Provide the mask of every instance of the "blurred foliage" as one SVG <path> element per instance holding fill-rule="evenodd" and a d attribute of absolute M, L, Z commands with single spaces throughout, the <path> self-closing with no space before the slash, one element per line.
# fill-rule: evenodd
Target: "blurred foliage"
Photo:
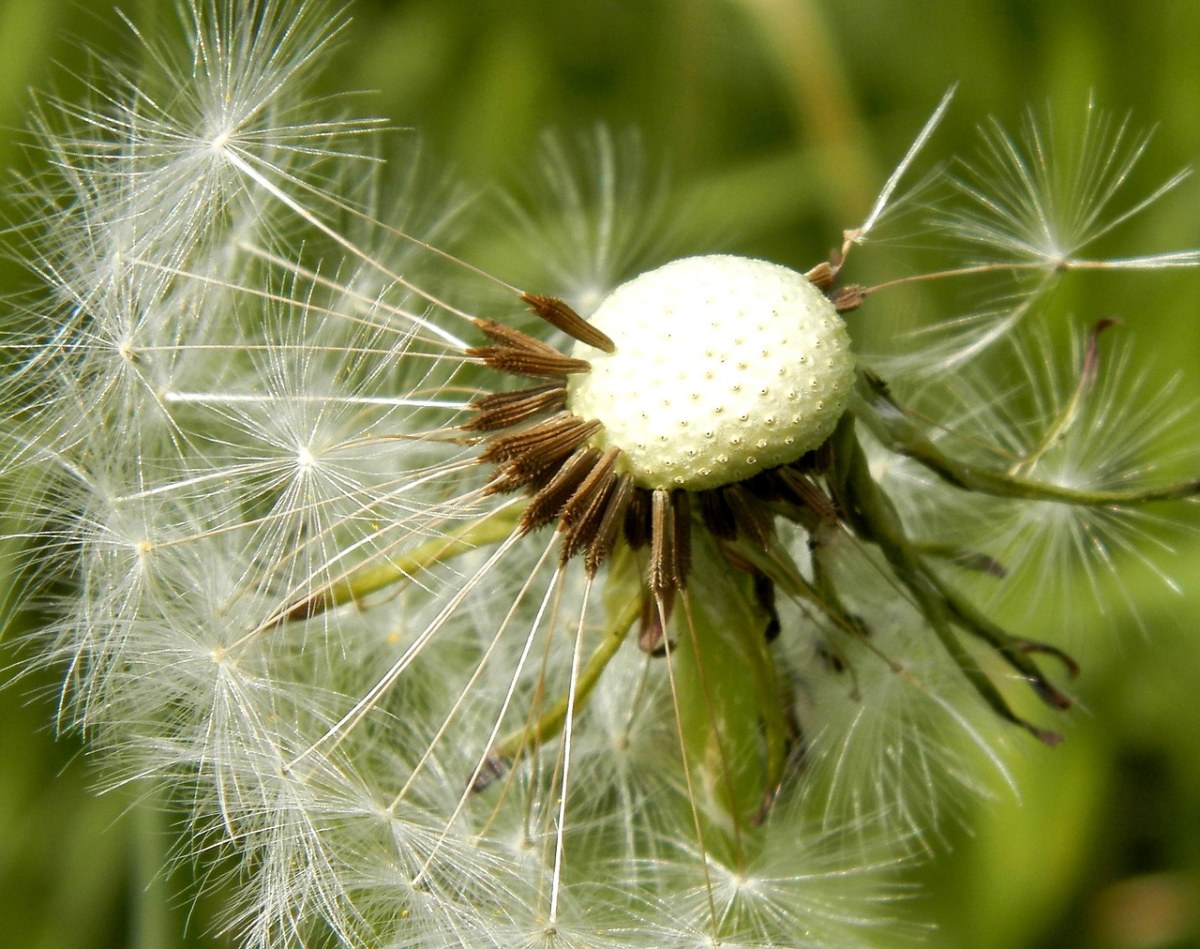
<path fill-rule="evenodd" d="M 1013 126 L 1027 104 L 1077 116 L 1088 99 L 1158 131 L 1138 175 L 1147 191 L 1200 154 L 1200 3 L 1129 4 L 1118 0 L 923 0 L 391 0 L 355 0 L 336 62 L 321 78 L 329 90 L 370 89 L 351 106 L 421 132 L 429 153 L 479 188 L 497 178 L 521 184 L 544 128 L 585 131 L 597 123 L 640 130 L 650 156 L 664 159 L 691 212 L 681 223 L 688 245 L 730 248 L 805 268 L 837 242 L 842 228 L 856 220 L 945 89 L 958 83 L 957 98 L 930 150 L 942 156 L 970 145 L 974 126 L 991 113 Z M 1072 604 L 1073 643 L 1086 643 L 1080 698 L 1064 745 L 1052 751 L 1021 742 L 1013 767 L 1019 794 L 970 804 L 969 833 L 951 831 L 944 852 L 915 875 L 929 887 L 913 901 L 912 915 L 937 922 L 930 946 L 1144 949 L 1200 945 L 1200 737 L 1194 705 L 1200 686 L 1200 545 L 1193 535 L 1183 548 L 1159 558 L 1182 592 L 1169 592 L 1153 577 L 1130 580 L 1141 622 L 1116 631 L 1085 602 Z M 62 947 L 210 945 L 212 893 L 193 911 L 160 868 L 172 848 L 165 820 L 127 789 L 94 797 L 99 780 L 73 740 L 53 741 L 53 681 L 23 678 L 0 695 L 0 945 Z M 136 57 L 136 43 L 109 9 L 58 0 L 0 0 L 0 126 L 0 164 L 20 170 L 39 158 L 20 131 L 32 86 L 72 96 L 86 67 L 84 43 L 105 58 Z M 1153 377 L 1187 370 L 1186 395 L 1200 397 L 1200 273 L 1180 271 L 1076 282 L 1059 296 L 1064 315 L 1090 322 L 1116 306 Z M 1146 252 L 1200 245 L 1200 187 L 1193 181 L 1119 232 L 1122 251 Z M 148 33 L 179 27 L 171 0 L 127 0 L 122 9 Z M 5 290 L 20 288 L 23 277 L 10 261 L 0 273 Z"/>

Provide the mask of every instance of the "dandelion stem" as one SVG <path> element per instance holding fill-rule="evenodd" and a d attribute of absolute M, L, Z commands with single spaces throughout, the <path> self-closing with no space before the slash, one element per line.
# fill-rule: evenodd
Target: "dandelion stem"
<path fill-rule="evenodd" d="M 384 562 L 365 566 L 325 586 L 279 615 L 270 625 L 310 618 L 348 603 L 360 601 L 368 596 L 392 585 L 411 579 L 414 574 L 466 552 L 505 539 L 515 530 L 520 513 L 519 505 L 500 509 L 445 535 L 434 539 L 400 555 L 390 557 Z"/>
<path fill-rule="evenodd" d="M 941 644 L 976 691 L 1000 717 L 1025 729 L 1046 744 L 1053 745 L 1062 740 L 1058 733 L 1041 728 L 1017 715 L 1004 697 L 952 629 L 951 620 L 962 622 L 970 632 L 985 639 L 1005 660 L 1028 676 L 1030 683 L 1042 698 L 1061 709 L 1070 702 L 1052 687 L 1023 651 L 1010 649 L 1009 636 L 989 625 L 977 626 L 972 622 L 976 617 L 972 610 L 968 616 L 958 609 L 965 605 L 961 601 L 949 602 L 942 587 L 926 568 L 908 540 L 894 505 L 872 478 L 865 456 L 854 434 L 854 421 L 846 415 L 834 436 L 837 441 L 837 474 L 847 501 L 851 505 L 856 528 L 866 539 L 877 544 L 900 580 L 910 592 Z"/>
<path fill-rule="evenodd" d="M 1068 402 L 1034 448 L 1010 467 L 1008 474 L 1013 476 L 1032 471 L 1043 456 L 1064 437 L 1079 417 L 1080 411 L 1096 380 L 1099 367 L 1099 355 L 1098 342 L 1100 334 L 1115 324 L 1115 319 L 1107 318 L 1097 322 L 1090 334 L 1076 385 Z"/>
<path fill-rule="evenodd" d="M 888 450 L 911 457 L 956 487 L 1000 497 L 1053 502 L 1091 507 L 1128 506 L 1158 501 L 1185 499 L 1200 495 L 1200 478 L 1163 486 L 1133 490 L 1075 488 L 1032 479 L 959 461 L 944 454 L 918 428 L 907 413 L 891 397 L 884 383 L 868 371 L 860 371 L 853 408 L 855 413 Z"/>
<path fill-rule="evenodd" d="M 928 572 L 929 579 L 939 590 L 951 612 L 952 617 L 969 632 L 986 642 L 1011 665 L 1027 679 L 1046 703 L 1059 708 L 1068 708 L 1072 703 L 1070 699 L 1051 685 L 1027 656 L 1036 653 L 1052 656 L 1060 661 L 1071 678 L 1075 677 L 1079 670 L 1078 664 L 1065 652 L 1050 645 L 1013 636 L 990 620 L 963 597 L 932 573 Z"/>
<path fill-rule="evenodd" d="M 575 704 L 580 705 L 587 700 L 608 664 L 615 655 L 641 611 L 641 600 L 632 596 L 623 609 L 608 621 L 602 642 L 593 652 L 579 675 L 573 691 Z M 560 698 L 535 722 L 508 735 L 496 745 L 490 759 L 494 761 L 514 763 L 531 748 L 535 748 L 561 732 L 566 722 L 570 704 L 570 695 Z"/>

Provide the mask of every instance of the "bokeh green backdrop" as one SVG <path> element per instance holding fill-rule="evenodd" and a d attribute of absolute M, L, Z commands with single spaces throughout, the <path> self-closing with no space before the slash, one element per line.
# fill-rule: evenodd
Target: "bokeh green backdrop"
<path fill-rule="evenodd" d="M 521 181 L 543 128 L 586 130 L 597 122 L 640 130 L 650 155 L 668 159 L 674 185 L 692 210 L 681 224 L 692 247 L 713 244 L 803 267 L 823 256 L 845 226 L 861 218 L 879 184 L 946 88 L 958 83 L 957 97 L 932 149 L 945 155 L 971 141 L 974 126 L 991 113 L 1014 125 L 1027 104 L 1077 116 L 1088 98 L 1158 131 L 1137 176 L 1147 191 L 1180 166 L 1200 162 L 1200 7 L 1190 0 L 826 0 L 357 0 L 336 58 L 320 80 L 328 90 L 371 89 L 354 107 L 421 130 L 429 149 L 468 182 Z M 1020 793 L 967 804 L 969 833 L 948 830 L 945 852 L 915 876 L 928 886 L 910 910 L 937 923 L 929 945 L 978 949 L 1200 947 L 1200 541 L 1191 540 L 1164 561 L 1183 593 L 1134 578 L 1142 625 L 1110 633 L 1107 620 L 1078 632 L 1086 667 L 1067 743 L 1053 751 L 1019 741 L 1014 769 Z M 73 739 L 52 740 L 53 677 L 46 675 L 0 690 L 0 947 L 71 949 L 205 945 L 219 891 L 203 898 L 195 912 L 179 894 L 187 870 L 164 879 L 158 870 L 172 848 L 168 825 L 152 808 L 138 806 L 142 788 L 92 795 L 102 777 Z M 30 86 L 72 95 L 85 64 L 83 43 L 111 57 L 135 55 L 133 42 L 107 6 L 60 0 L 0 0 L 0 139 L 0 165 L 20 171 L 38 158 L 23 148 Z M 1119 310 L 1153 379 L 1186 371 L 1185 393 L 1196 405 L 1200 384 L 1200 270 L 1099 280 L 1073 289 L 1060 304 L 1088 321 Z M 1111 250 L 1127 253 L 1200 246 L 1200 182 L 1191 182 L 1123 231 Z M 147 33 L 179 27 L 172 0 L 129 0 L 121 6 Z M 9 262 L 1 263 L 0 288 L 19 290 L 25 277 Z M 1092 607 L 1076 603 L 1075 622 L 1089 625 Z"/>

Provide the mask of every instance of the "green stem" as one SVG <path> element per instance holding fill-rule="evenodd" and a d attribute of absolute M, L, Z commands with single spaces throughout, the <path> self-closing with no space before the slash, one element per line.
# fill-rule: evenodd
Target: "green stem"
<path fill-rule="evenodd" d="M 1029 682 L 1041 698 L 1051 706 L 1064 709 L 1073 704 L 1070 698 L 1052 685 L 1030 657 L 1034 654 L 1049 655 L 1059 660 L 1072 678 L 1078 674 L 1078 665 L 1068 654 L 1049 644 L 1014 636 L 996 624 L 930 571 L 929 579 L 937 586 L 955 621 L 967 631 L 984 641 Z"/>
<path fill-rule="evenodd" d="M 943 454 L 890 396 L 884 383 L 867 371 L 860 370 L 852 408 L 854 413 L 887 449 L 912 458 L 957 487 L 1001 497 L 1054 502 L 1095 507 L 1138 505 L 1155 501 L 1184 499 L 1200 494 L 1200 478 L 1154 488 L 1126 490 L 1089 490 L 1058 485 L 962 462 Z"/>
<path fill-rule="evenodd" d="M 641 599 L 632 597 L 608 624 L 603 640 L 589 658 L 577 681 L 574 700 L 577 713 L 591 694 L 608 664 L 615 655 L 641 611 Z M 570 696 L 564 695 L 535 721 L 503 738 L 495 747 L 490 756 L 493 773 L 503 765 L 515 763 L 528 749 L 538 746 L 561 732 L 565 724 Z"/>
<path fill-rule="evenodd" d="M 409 579 L 416 573 L 467 552 L 505 539 L 516 529 L 522 505 L 511 505 L 489 514 L 460 528 L 422 544 L 403 554 L 363 566 L 318 590 L 280 614 L 272 625 L 310 618 L 348 603 L 357 602 L 376 592 Z"/>
<path fill-rule="evenodd" d="M 841 481 L 838 490 L 853 513 L 855 525 L 864 538 L 877 544 L 899 579 L 910 592 L 941 643 L 980 696 L 1001 717 L 1025 729 L 1046 744 L 1056 744 L 1062 738 L 1056 733 L 1039 727 L 1017 715 L 995 685 L 954 633 L 950 622 L 978 618 L 959 600 L 948 601 L 941 585 L 926 568 L 906 536 L 899 515 L 891 501 L 872 478 L 865 456 L 855 436 L 853 419 L 847 414 L 835 432 L 837 464 L 835 472 Z M 1042 696 L 1059 708 L 1062 703 L 1048 697 L 1046 680 L 1023 651 L 1010 652 L 1008 641 L 992 635 L 997 631 L 989 625 L 978 627 L 967 623 L 969 632 L 982 636 L 1008 661 L 1025 673 L 1028 665 L 1032 683 Z"/>

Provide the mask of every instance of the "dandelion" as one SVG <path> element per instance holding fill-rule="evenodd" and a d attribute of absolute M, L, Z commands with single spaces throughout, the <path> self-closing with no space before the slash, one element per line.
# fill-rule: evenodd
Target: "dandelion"
<path fill-rule="evenodd" d="M 147 71 L 98 82 L 86 107 L 50 102 L 38 127 L 51 169 L 31 183 L 27 256 L 46 293 L 6 342 L 7 488 L 31 542 L 25 565 L 53 618 L 38 634 L 39 661 L 64 669 L 60 719 L 110 752 L 117 780 L 164 781 L 189 811 L 197 854 L 236 855 L 241 885 L 227 924 L 246 945 L 859 945 L 897 929 L 898 868 L 938 830 L 937 788 L 950 784 L 984 792 L 1003 770 L 1000 720 L 1053 744 L 1059 736 L 1012 701 L 1011 677 L 1055 710 L 1072 704 L 1058 680 L 1077 666 L 1061 648 L 1007 631 L 963 593 L 963 573 L 1003 574 L 1009 549 L 976 549 L 971 528 L 939 545 L 929 532 L 949 511 L 978 527 L 977 498 L 1081 511 L 1079 524 L 1194 496 L 1200 483 L 1159 481 L 1142 457 L 1118 456 L 1098 480 L 1047 472 L 1058 446 L 1115 422 L 1096 395 L 1094 345 L 1033 436 L 986 393 L 981 411 L 927 418 L 854 355 L 846 315 L 873 308 L 890 286 L 845 283 L 949 103 L 941 103 L 840 253 L 802 273 L 759 260 L 710 253 L 669 261 L 612 286 L 625 264 L 611 241 L 629 233 L 601 144 L 600 227 L 567 230 L 598 257 L 570 293 L 523 289 L 452 254 L 452 218 L 421 215 L 416 157 L 402 157 L 398 187 L 364 138 L 374 123 L 315 116 L 303 82 L 336 32 L 313 7 L 260 2 L 186 6 L 187 58 L 145 39 Z M 939 225 L 994 257 L 907 280 L 1013 271 L 1195 265 L 1195 253 L 1097 262 L 1074 257 L 1078 244 L 1098 232 L 1111 187 L 1095 184 L 1062 253 L 1007 256 L 1044 186 L 1033 174 L 1023 204 Z M 584 193 L 561 175 L 552 184 L 578 222 Z M 995 324 L 1009 334 L 1031 313 L 1031 294 Z M 1126 158 L 1088 180 L 1125 179 Z M 979 362 L 976 336 L 952 363 Z M 1006 432 L 990 447 L 971 421 Z M 960 176 L 955 186 L 977 202 L 986 193 Z"/>

